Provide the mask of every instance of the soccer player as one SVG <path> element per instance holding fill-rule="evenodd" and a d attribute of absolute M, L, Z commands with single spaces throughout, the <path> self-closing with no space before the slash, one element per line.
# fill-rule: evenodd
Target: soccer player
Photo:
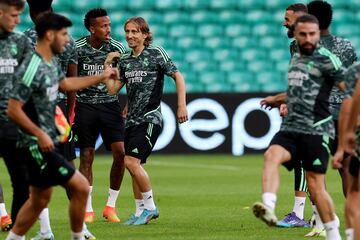
<path fill-rule="evenodd" d="M 301 159 L 305 171 L 309 191 L 318 209 L 326 230 L 328 240 L 334 240 L 341 239 L 339 232 L 339 226 L 336 220 L 332 201 L 325 188 L 325 176 L 329 155 L 329 147 L 335 134 L 334 125 L 328 107 L 328 97 L 334 84 L 344 88 L 343 78 L 344 70 L 339 59 L 328 50 L 319 46 L 320 34 L 319 23 L 316 17 L 306 14 L 296 19 L 294 33 L 298 46 L 299 52 L 294 54 L 289 65 L 287 99 L 289 113 L 283 122 L 280 130 L 271 141 L 269 149 L 264 153 L 264 165 L 262 185 L 263 189 L 262 202 L 254 203 L 253 210 L 255 215 L 271 226 L 276 225 L 277 219 L 275 214 L 276 194 L 280 183 L 278 166 L 282 164 L 286 167 Z"/>
<path fill-rule="evenodd" d="M 354 230 L 355 226 L 360 224 L 359 222 L 356 222 L 356 216 L 360 214 L 359 204 L 360 200 L 359 183 L 360 150 L 359 145 L 355 144 L 357 137 L 359 141 L 360 132 L 356 131 L 359 125 L 358 118 L 359 114 L 358 107 L 354 107 L 359 105 L 358 92 L 354 91 L 354 90 L 357 85 L 359 90 L 360 86 L 359 82 L 360 64 L 356 63 L 349 68 L 346 74 L 346 87 L 345 96 L 342 103 L 339 118 L 339 148 L 344 150 L 348 149 L 347 151 L 353 156 L 351 159 L 349 164 L 344 164 L 343 162 L 345 158 L 334 158 L 333 165 L 336 168 L 343 168 L 350 173 L 348 177 L 347 195 L 345 205 L 345 210 L 346 228 L 345 232 L 348 240 L 354 240 Z M 356 138 L 355 132 L 357 132 L 357 136 Z"/>
<path fill-rule="evenodd" d="M 57 61 L 62 69 L 64 74 L 69 77 L 73 77 L 77 76 L 77 57 L 76 48 L 74 40 L 70 36 L 70 41 L 65 47 L 65 52 L 55 57 Z M 52 12 L 51 3 L 52 5 L 52 0 L 45 0 L 41 1 L 33 0 L 27 0 L 29 6 L 30 16 L 34 24 L 39 17 L 40 16 L 45 13 Z M 54 238 L 50 224 L 49 211 L 47 207 L 39 214 L 40 230 L 37 234 L 32 240 L 52 239 Z M 58 105 L 61 109 L 69 121 L 72 117 L 75 98 L 75 92 L 67 92 L 66 95 L 60 91 L 58 94 Z M 59 145 L 60 152 L 66 157 L 70 164 L 74 165 L 73 161 L 76 157 L 75 152 L 75 147 L 71 137 L 70 141 L 66 141 L 66 142 Z M 23 33 L 31 39 L 34 48 L 35 48 L 37 39 L 37 34 L 34 26 Z M 83 230 L 87 231 L 86 235 L 90 235 L 85 225 Z M 72 124 L 70 120 L 70 126 Z"/>
<path fill-rule="evenodd" d="M 109 96 L 105 84 L 101 83 L 78 92 L 76 98 L 77 104 L 75 110 L 75 132 L 78 137 L 78 144 L 80 148 L 80 165 L 79 169 L 89 181 L 90 185 L 90 191 L 86 208 L 86 212 L 85 221 L 90 223 L 94 221 L 94 215 L 91 196 L 93 179 L 92 170 L 92 166 L 94 159 L 96 140 L 101 132 L 107 150 L 111 150 L 113 155 L 113 162 L 110 173 L 110 185 L 107 203 L 103 212 L 103 216 L 110 222 L 120 222 L 115 210 L 115 205 L 119 192 L 125 169 L 124 162 L 124 122 L 121 113 L 121 107 L 117 96 Z M 126 48 L 121 43 L 110 36 L 111 32 L 110 19 L 105 9 L 99 8 L 88 11 L 85 16 L 84 25 L 91 34 L 76 41 L 78 56 L 78 72 L 79 76 L 88 76 L 101 74 L 104 62 L 108 53 L 116 51 L 122 54 L 126 52 Z"/>
<path fill-rule="evenodd" d="M 89 184 L 85 177 L 79 172 L 75 170 L 59 152 L 57 148 L 58 138 L 55 123 L 55 110 L 58 88 L 67 91 L 75 91 L 98 83 L 107 78 L 118 78 L 118 72 L 113 69 L 104 72 L 100 75 L 81 78 L 65 78 L 61 70 L 53 61 L 54 55 L 62 53 L 69 40 L 66 28 L 72 25 L 70 19 L 54 13 L 48 13 L 41 16 L 36 22 L 36 29 L 38 36 L 37 45 L 34 53 L 24 60 L 19 70 L 16 74 L 17 81 L 14 86 L 8 105 L 8 116 L 20 126 L 21 132 L 17 145 L 20 157 L 26 162 L 29 174 L 30 190 L 30 196 L 19 212 L 18 217 L 6 240 L 12 240 L 25 239 L 24 235 L 36 220 L 43 208 L 47 206 L 52 192 L 52 186 L 61 185 L 65 187 L 70 198 L 69 213 L 73 240 L 83 238 L 82 232 L 86 201 L 89 190 Z"/>
<path fill-rule="evenodd" d="M 151 152 L 161 131 L 162 125 L 162 118 L 160 104 L 163 88 L 165 74 L 172 77 L 175 81 L 178 98 L 178 103 L 177 118 L 179 123 L 187 122 L 186 98 L 184 78 L 173 63 L 164 49 L 160 47 L 154 47 L 150 45 L 152 41 L 152 34 L 146 21 L 140 17 L 132 17 L 126 21 L 124 28 L 127 42 L 132 51 L 122 56 L 120 60 L 120 81 L 107 81 L 107 86 L 110 94 L 116 94 L 122 86 L 126 84 L 128 100 L 128 116 L 126 121 L 125 138 L 125 164 L 132 178 L 133 190 L 136 206 L 136 212 L 124 223 L 127 225 L 142 225 L 159 216 L 158 208 L 155 206 L 153 193 L 149 177 L 143 166 Z M 117 54 L 109 55 L 105 63 L 105 68 L 109 67 L 110 64 Z"/>
<path fill-rule="evenodd" d="M 20 208 L 27 199 L 29 194 L 27 180 L 27 173 L 23 162 L 17 157 L 16 144 L 18 130 L 15 124 L 7 118 L 6 111 L 10 93 L 13 88 L 13 84 L 15 80 L 14 76 L 19 66 L 27 56 L 31 54 L 31 46 L 30 42 L 26 36 L 22 34 L 13 31 L 20 21 L 20 16 L 23 10 L 25 4 L 23 0 L 0 0 L 0 81 L 0 151 L 10 175 L 13 191 L 13 196 L 11 212 L 12 222 L 15 222 L 16 217 Z M 1 224 L 11 221 L 3 219 Z M 0 209 L 5 208 L 0 203 Z"/>
<path fill-rule="evenodd" d="M 306 193 L 307 189 L 304 171 L 301 165 L 300 160 L 297 164 L 293 166 L 294 170 L 294 186 L 295 196 L 293 209 L 291 213 L 286 214 L 284 218 L 277 223 L 277 226 L 282 227 L 302 227 L 306 226 L 304 219 L 304 211 L 306 200 Z M 306 5 L 299 3 L 289 5 L 286 9 L 283 26 L 288 29 L 287 35 L 289 39 L 294 37 L 294 24 L 297 18 L 307 13 L 307 9 Z M 266 107 L 269 106 L 270 100 L 276 101 L 276 99 L 270 99 L 273 98 L 280 98 L 285 95 L 280 95 L 278 96 L 270 96 L 266 98 L 261 101 L 261 105 Z M 292 51 L 293 43 L 297 41 L 294 40 L 291 45 L 290 52 Z"/>

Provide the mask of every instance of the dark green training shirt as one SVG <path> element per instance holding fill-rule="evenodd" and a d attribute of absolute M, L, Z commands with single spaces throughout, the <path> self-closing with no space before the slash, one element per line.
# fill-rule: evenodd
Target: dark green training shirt
<path fill-rule="evenodd" d="M 126 127 L 137 125 L 148 122 L 162 126 L 162 118 L 160 106 L 160 102 L 163 94 L 164 76 L 165 74 L 169 76 L 178 71 L 176 67 L 164 49 L 160 47 L 149 46 L 144 49 L 139 56 L 135 57 L 130 53 L 124 55 L 120 61 L 120 80 L 126 83 L 127 94 L 128 98 L 128 105 L 129 113 L 126 122 Z"/>
<path fill-rule="evenodd" d="M 327 135 L 333 138 L 335 133 L 331 114 L 328 107 L 329 103 L 328 101 L 331 90 L 335 84 L 336 86 L 343 80 L 345 71 L 340 60 L 326 48 L 321 47 L 315 50 L 311 56 L 305 56 L 295 53 L 292 58 L 289 66 L 288 77 L 288 88 L 287 92 L 288 98 L 288 107 L 289 113 L 282 123 L 281 130 L 306 134 L 319 135 Z"/>
<path fill-rule="evenodd" d="M 109 42 L 102 45 L 100 49 L 96 49 L 92 47 L 89 43 L 89 36 L 78 39 L 76 42 L 78 57 L 78 76 L 86 76 L 97 75 L 102 73 L 104 69 L 104 62 L 108 54 L 108 53 L 116 51 L 123 55 L 126 51 L 126 48 L 118 41 L 111 38 Z M 117 96 L 111 96 L 109 95 L 105 84 L 101 83 L 98 84 L 77 92 L 76 100 L 79 102 L 91 104 L 95 104 L 113 102 L 118 100 Z"/>

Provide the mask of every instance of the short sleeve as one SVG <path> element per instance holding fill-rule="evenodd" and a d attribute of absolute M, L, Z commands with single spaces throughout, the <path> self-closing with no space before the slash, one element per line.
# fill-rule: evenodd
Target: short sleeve
<path fill-rule="evenodd" d="M 176 66 L 172 60 L 170 58 L 168 54 L 162 47 L 158 46 L 156 47 L 155 47 L 158 52 L 157 58 L 158 64 L 159 62 L 160 67 L 166 75 L 170 76 L 177 72 L 178 70 Z"/>
<path fill-rule="evenodd" d="M 346 89 L 344 94 L 345 98 L 352 98 L 353 92 L 357 82 L 360 68 L 360 64 L 358 64 L 350 67 L 347 71 L 345 75 L 345 79 Z"/>

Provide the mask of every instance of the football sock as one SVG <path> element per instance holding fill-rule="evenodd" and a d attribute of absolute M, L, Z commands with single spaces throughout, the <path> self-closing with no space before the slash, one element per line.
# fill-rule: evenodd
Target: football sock
<path fill-rule="evenodd" d="M 326 239 L 329 240 L 341 240 L 341 237 L 339 232 L 338 223 L 337 224 L 336 220 L 331 221 L 326 223 L 324 223 L 324 225 L 326 232 Z"/>
<path fill-rule="evenodd" d="M 6 216 L 8 215 L 5 207 L 5 203 L 0 203 L 0 215 L 1 217 Z"/>
<path fill-rule="evenodd" d="M 143 197 L 144 203 L 144 208 L 150 210 L 154 210 L 156 207 L 154 203 L 153 194 L 151 189 L 150 191 L 141 193 Z"/>
<path fill-rule="evenodd" d="M 262 194 L 262 202 L 267 206 L 273 211 L 275 210 L 276 200 L 277 198 L 275 193 L 267 192 L 266 192 Z"/>
<path fill-rule="evenodd" d="M 45 233 L 52 232 L 50 224 L 49 213 L 49 212 L 48 208 L 44 208 L 40 214 L 39 217 L 40 227 L 40 231 L 41 233 Z"/>
<path fill-rule="evenodd" d="M 80 232 L 76 232 L 78 233 L 72 232 L 71 233 L 71 239 L 74 240 L 83 240 L 84 239 L 83 236 L 83 232 L 82 231 Z"/>
<path fill-rule="evenodd" d="M 109 189 L 109 194 L 106 206 L 108 206 L 113 208 L 115 207 L 116 201 L 118 197 L 120 191 L 118 190 L 114 190 L 110 188 Z"/>
<path fill-rule="evenodd" d="M 21 236 L 16 234 L 11 231 L 10 231 L 6 239 L 7 240 L 25 240 L 25 236 Z"/>
<path fill-rule="evenodd" d="M 86 206 L 86 212 L 93 212 L 92 203 L 92 194 L 93 186 L 90 186 L 89 191 L 89 193 Z"/>
<path fill-rule="evenodd" d="M 135 215 L 137 217 L 139 217 L 143 211 L 144 209 L 144 200 L 142 199 L 135 199 L 136 210 Z"/>
<path fill-rule="evenodd" d="M 304 210 L 306 199 L 306 197 L 297 197 L 295 196 L 293 211 L 296 215 L 298 218 L 303 219 L 304 217 Z"/>
<path fill-rule="evenodd" d="M 353 228 L 349 228 L 345 230 L 346 238 L 346 240 L 353 240 L 354 238 L 354 229 Z"/>

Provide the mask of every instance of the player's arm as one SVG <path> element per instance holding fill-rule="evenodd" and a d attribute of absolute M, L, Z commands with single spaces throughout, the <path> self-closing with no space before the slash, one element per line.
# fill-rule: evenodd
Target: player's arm
<path fill-rule="evenodd" d="M 77 77 L 65 78 L 64 80 L 60 81 L 59 86 L 61 90 L 68 91 L 75 91 L 80 90 L 99 83 L 103 81 L 106 81 L 106 79 L 116 79 L 116 81 L 119 77 L 119 73 L 117 69 L 110 68 L 110 69 L 105 70 L 99 75 L 90 76 L 82 77 Z"/>
<path fill-rule="evenodd" d="M 76 91 L 67 91 L 67 106 L 69 119 L 73 119 L 74 107 L 75 107 Z M 68 64 L 67 77 L 78 77 L 77 64 Z"/>
<path fill-rule="evenodd" d="M 54 144 L 49 136 L 40 128 L 34 123 L 31 120 L 25 113 L 23 110 L 23 107 L 24 103 L 18 100 L 13 99 L 11 98 L 8 103 L 7 113 L 10 119 L 11 119 L 22 128 L 37 138 L 38 144 L 40 148 L 43 152 L 48 152 L 53 150 L 54 148 Z"/>
<path fill-rule="evenodd" d="M 106 79 L 104 82 L 107 88 L 109 95 L 116 95 L 124 85 L 125 84 L 121 81 L 110 79 Z M 104 63 L 104 70 L 111 68 L 111 65 L 114 61 L 115 60 L 120 58 L 121 54 L 118 52 L 112 52 L 108 54 L 106 59 Z"/>
<path fill-rule="evenodd" d="M 272 96 L 268 96 L 261 100 L 260 103 L 261 107 L 264 107 L 265 109 L 269 109 L 269 110 L 275 107 L 279 108 L 282 105 L 280 104 L 285 104 L 287 100 L 287 94 L 285 91 L 284 93 L 280 93 L 276 95 Z"/>
<path fill-rule="evenodd" d="M 176 72 L 172 74 L 172 78 L 174 79 L 176 84 L 176 88 L 178 100 L 177 99 L 178 104 L 177 115 L 178 122 L 181 123 L 185 122 L 188 120 L 188 116 L 186 106 L 186 97 L 185 82 L 182 74 L 178 71 L 176 71 Z"/>

